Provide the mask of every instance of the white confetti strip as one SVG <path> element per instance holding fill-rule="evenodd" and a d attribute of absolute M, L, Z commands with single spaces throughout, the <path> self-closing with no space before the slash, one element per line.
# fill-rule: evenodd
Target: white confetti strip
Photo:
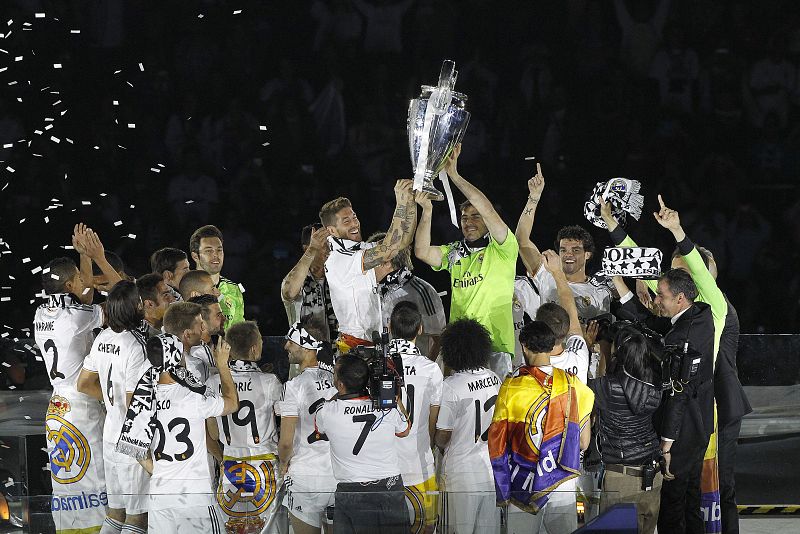
<path fill-rule="evenodd" d="M 60 143 L 60 139 L 54 136 L 51 136 L 50 139 L 56 143 Z"/>
<path fill-rule="evenodd" d="M 123 224 L 124 223 L 120 220 L 121 221 L 116 221 L 112 224 L 116 227 L 119 226 Z"/>
<path fill-rule="evenodd" d="M 24 258 L 22 260 L 23 265 L 24 264 L 29 262 L 32 260 L 28 257 Z"/>
<path fill-rule="evenodd" d="M 35 13 L 35 18 L 45 18 L 45 13 Z"/>
<path fill-rule="evenodd" d="M 54 69 L 60 69 L 62 68 L 62 64 L 60 63 L 56 63 L 53 65 Z"/>
<path fill-rule="evenodd" d="M 127 127 L 130 129 L 135 129 L 136 126 L 135 123 L 127 123 Z"/>
<path fill-rule="evenodd" d="M 44 219 L 45 223 L 49 223 L 49 217 L 45 216 L 47 217 L 44 217 Z"/>
<path fill-rule="evenodd" d="M 7 166 L 6 169 L 8 171 L 11 173 L 14 173 L 15 171 L 15 169 L 13 167 L 9 166 Z"/>
<path fill-rule="evenodd" d="M 38 266 L 31 270 L 31 274 L 36 274 L 42 271 L 42 267 L 40 266 Z"/>
<path fill-rule="evenodd" d="M 190 204 L 194 203 L 194 200 L 188 200 L 184 202 L 186 203 L 184 204 Z"/>
<path fill-rule="evenodd" d="M 233 13 L 235 15 L 241 14 L 242 12 L 242 10 L 240 9 L 236 10 L 234 10 Z"/>
<path fill-rule="evenodd" d="M 113 100 L 112 103 L 114 106 L 118 106 L 119 105 L 119 101 L 117 100 Z"/>
<path fill-rule="evenodd" d="M 260 125 L 259 128 L 261 131 L 265 131 L 267 130 L 267 126 L 263 125 Z"/>
<path fill-rule="evenodd" d="M 136 234 L 128 234 L 127 237 L 132 239 L 136 239 Z"/>
<path fill-rule="evenodd" d="M 88 201 L 84 200 L 83 202 L 82 200 L 82 205 L 91 205 L 91 201 Z"/>
<path fill-rule="evenodd" d="M 60 278 L 58 275 L 54 274 L 50 274 L 51 279 L 60 280 Z M 89 291 L 88 287 L 86 290 L 85 288 L 84 294 Z"/>
<path fill-rule="evenodd" d="M 144 70 L 144 65 L 142 63 L 138 63 L 139 68 L 141 72 L 144 72 L 145 68 Z"/>
<path fill-rule="evenodd" d="M 245 289 L 243 285 L 240 283 L 238 283 L 238 286 L 242 294 L 245 293 Z"/>
<path fill-rule="evenodd" d="M 151 171 L 156 173 L 160 173 L 160 170 L 162 170 L 156 167 L 152 167 L 154 168 L 150 168 Z"/>
<path fill-rule="evenodd" d="M 11 297 L 0 297 L 0 302 L 7 302 L 11 300 Z"/>
<path fill-rule="evenodd" d="M 69 33 L 74 34 L 79 34 L 82 32 L 78 29 L 73 29 L 69 31 L 71 32 Z"/>

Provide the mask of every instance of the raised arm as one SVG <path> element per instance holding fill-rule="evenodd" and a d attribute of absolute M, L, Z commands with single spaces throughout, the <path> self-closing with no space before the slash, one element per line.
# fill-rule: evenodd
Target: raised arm
<path fill-rule="evenodd" d="M 561 261 L 557 253 L 551 250 L 547 250 L 542 255 L 542 260 L 544 267 L 553 277 L 556 283 L 558 296 L 560 304 L 567 312 L 570 320 L 569 325 L 568 335 L 583 335 L 573 294 L 566 277 L 562 269 Z"/>
<path fill-rule="evenodd" d="M 92 259 L 87 255 L 85 244 L 85 239 L 86 227 L 82 222 L 75 225 L 72 237 L 72 246 L 80 255 L 80 273 L 86 287 L 82 295 L 76 295 L 84 305 L 93 303 L 94 289 L 89 282 L 92 280 Z"/>
<path fill-rule="evenodd" d="M 327 244 L 327 238 L 330 234 L 326 227 L 322 227 L 313 231 L 308 246 L 297 263 L 284 278 L 281 284 L 281 298 L 285 301 L 291 302 L 297 299 L 302 289 L 305 279 L 308 274 L 314 259 L 323 249 Z"/>
<path fill-rule="evenodd" d="M 221 385 L 221 392 L 224 402 L 224 406 L 222 416 L 230 414 L 238 410 L 239 404 L 238 394 L 235 383 L 233 381 L 229 365 L 230 345 L 220 338 L 215 348 L 214 355 L 220 377 Z"/>
<path fill-rule="evenodd" d="M 414 252 L 416 257 L 431 266 L 436 268 L 440 267 L 442 260 L 442 256 L 441 249 L 437 246 L 431 246 L 432 203 L 429 193 L 418 192 L 415 196 L 415 201 L 422 209 L 422 213 L 417 227 L 414 245 Z"/>
<path fill-rule="evenodd" d="M 461 145 L 459 144 L 454 147 L 453 152 L 446 164 L 445 169 L 453 183 L 464 195 L 481 216 L 492 237 L 497 243 L 502 245 L 508 236 L 509 228 L 500 217 L 487 197 L 476 187 L 459 174 L 457 168 L 457 161 L 461 151 Z"/>
<path fill-rule="evenodd" d="M 409 179 L 397 180 L 394 190 L 397 204 L 386 237 L 376 246 L 364 251 L 362 267 L 365 272 L 393 259 L 399 252 L 410 245 L 413 239 L 417 220 L 416 205 L 412 188 L 413 182 Z"/>
<path fill-rule="evenodd" d="M 601 216 L 608 228 L 614 247 L 634 247 L 639 246 L 618 223 L 612 213 L 611 204 L 607 202 L 601 197 L 599 201 L 601 209 Z M 642 284 L 655 293 L 657 290 L 657 281 L 653 280 L 644 280 L 637 283 L 637 294 L 642 302 L 648 307 L 652 307 L 652 297 L 641 288 Z"/>
<path fill-rule="evenodd" d="M 530 238 L 536 210 L 542 194 L 545 183 L 539 162 L 537 164 L 537 174 L 528 180 L 528 185 L 529 195 L 525 206 L 520 216 L 515 233 L 519 247 L 519 254 L 528 273 L 535 275 L 541 265 L 542 257 L 539 250 Z"/>
<path fill-rule="evenodd" d="M 87 254 L 101 270 L 108 282 L 108 287 L 112 287 L 123 278 L 116 271 L 108 262 L 105 255 L 104 247 L 97 233 L 88 228 L 84 234 L 84 246 Z"/>

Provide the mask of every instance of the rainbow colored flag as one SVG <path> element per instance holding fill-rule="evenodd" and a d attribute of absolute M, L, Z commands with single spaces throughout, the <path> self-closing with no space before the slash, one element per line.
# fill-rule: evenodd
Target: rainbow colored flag
<path fill-rule="evenodd" d="M 717 457 L 717 421 L 716 406 L 715 404 L 714 417 L 715 418 L 714 425 L 715 431 L 711 436 L 709 442 L 704 458 L 701 477 L 701 511 L 704 517 L 705 529 L 706 534 L 714 534 L 721 533 L 721 504 L 719 486 L 718 464 Z"/>

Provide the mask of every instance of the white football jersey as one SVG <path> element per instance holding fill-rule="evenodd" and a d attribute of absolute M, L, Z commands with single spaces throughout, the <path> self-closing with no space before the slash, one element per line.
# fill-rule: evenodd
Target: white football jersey
<path fill-rule="evenodd" d="M 386 410 L 376 410 L 368 397 L 361 397 L 352 399 L 327 401 L 316 413 L 316 425 L 319 432 L 326 434 L 330 442 L 332 466 L 335 478 L 339 482 L 368 482 L 401 475 L 397 447 L 397 435 L 406 431 L 411 423 L 396 409 Z"/>
<path fill-rule="evenodd" d="M 216 418 L 220 440 L 223 444 L 225 456 L 240 458 L 269 454 L 277 454 L 277 432 L 274 409 L 282 394 L 282 385 L 274 374 L 262 372 L 254 362 L 233 361 L 231 367 L 232 376 L 238 392 L 239 402 L 239 409 L 232 414 Z M 218 373 L 210 378 L 207 384 L 212 390 L 221 394 L 221 381 Z"/>
<path fill-rule="evenodd" d="M 39 306 L 35 312 L 34 323 L 34 338 L 44 360 L 55 393 L 66 393 L 75 392 L 76 383 L 85 358 L 89 352 L 94 338 L 93 330 L 103 326 L 103 312 L 99 305 L 85 305 L 74 299 L 68 294 L 54 294 L 48 296 L 48 302 Z"/>
<path fill-rule="evenodd" d="M 533 285 L 531 279 L 526 276 L 516 276 L 514 284 L 514 291 L 512 303 L 512 315 L 514 324 L 515 346 L 515 352 L 512 365 L 515 368 L 525 364 L 524 355 L 519 340 L 519 333 L 525 323 L 524 316 L 527 315 L 532 321 L 535 317 L 535 314 L 541 303 L 540 297 Z"/>
<path fill-rule="evenodd" d="M 221 416 L 224 408 L 224 399 L 214 393 L 206 396 L 196 393 L 178 384 L 158 384 L 156 391 L 157 406 L 154 437 L 151 446 L 153 453 L 153 471 L 150 484 L 150 509 L 158 510 L 194 506 L 211 506 L 215 501 L 210 489 L 213 477 L 207 456 L 206 437 L 206 418 Z"/>
<path fill-rule="evenodd" d="M 426 357 L 418 354 L 404 354 L 402 356 L 405 386 L 401 390 L 402 401 L 410 418 L 411 428 L 409 435 L 397 442 L 397 447 L 404 484 L 408 486 L 419 484 L 435 476 L 435 470 L 429 430 L 429 418 L 431 406 L 439 406 L 441 401 L 443 376 L 437 364 Z"/>
<path fill-rule="evenodd" d="M 215 360 L 210 346 L 204 342 L 201 342 L 201 345 L 192 346 L 185 358 L 185 366 L 193 375 L 199 381 L 205 383 L 214 375 L 218 373 Z"/>
<path fill-rule="evenodd" d="M 485 368 L 458 372 L 444 379 L 441 404 L 436 428 L 453 432 L 444 454 L 444 474 L 445 486 L 448 491 L 481 491 L 494 488 L 494 482 L 488 449 L 488 430 L 492 420 L 495 404 L 501 383 L 497 375 Z"/>
<path fill-rule="evenodd" d="M 382 297 L 382 326 L 388 328 L 391 314 L 396 304 L 407 301 L 415 303 L 422 317 L 423 332 L 417 339 L 417 346 L 425 355 L 429 355 L 433 344 L 432 336 L 440 336 L 447 322 L 442 300 L 434 287 L 424 280 L 416 276 L 412 275 L 410 279 L 395 289 L 386 293 Z"/>
<path fill-rule="evenodd" d="M 381 320 L 380 303 L 377 293 L 377 283 L 374 268 L 365 272 L 361 269 L 364 251 L 375 246 L 375 243 L 358 242 L 328 236 L 330 254 L 325 264 L 326 277 L 335 314 L 339 322 L 340 332 L 365 340 L 371 340 L 373 331 L 380 331 Z"/>
<path fill-rule="evenodd" d="M 126 393 L 135 391 L 136 385 L 150 365 L 146 355 L 146 340 L 139 330 L 124 331 L 116 334 L 111 328 L 106 328 L 96 338 L 91 349 L 82 366 L 86 370 L 98 374 L 106 409 L 103 437 L 104 443 L 116 445 L 126 416 L 127 408 Z M 136 459 L 120 454 L 135 463 Z"/>
<path fill-rule="evenodd" d="M 333 384 L 333 374 L 328 370 L 317 367 L 307 367 L 298 375 L 285 383 L 283 398 L 278 405 L 278 414 L 282 417 L 297 417 L 293 445 L 293 453 L 288 470 L 290 476 L 304 475 L 309 476 L 333 476 L 330 453 L 330 444 L 326 436 L 320 434 L 315 426 L 315 416 L 319 408 L 329 399 L 335 395 L 337 391 Z"/>
<path fill-rule="evenodd" d="M 581 382 L 587 383 L 590 358 L 590 353 L 587 343 L 581 335 L 573 335 L 568 337 L 565 346 L 565 350 L 560 354 L 556 356 L 551 356 L 551 365 L 576 375 Z"/>
<path fill-rule="evenodd" d="M 606 277 L 592 276 L 585 282 L 569 282 L 569 286 L 575 297 L 575 301 L 580 321 L 584 325 L 591 319 L 601 314 L 609 312 L 612 295 Z M 533 282 L 539 290 L 542 304 L 552 302 L 559 303 L 556 284 L 554 278 L 542 265 L 534 277 Z"/>

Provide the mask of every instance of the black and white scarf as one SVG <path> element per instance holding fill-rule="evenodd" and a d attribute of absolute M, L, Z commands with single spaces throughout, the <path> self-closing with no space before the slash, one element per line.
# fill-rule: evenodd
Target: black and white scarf
<path fill-rule="evenodd" d="M 408 355 L 408 356 L 415 355 L 421 356 L 421 353 L 417 346 L 412 342 L 401 338 L 395 338 L 389 341 L 388 352 L 389 354 L 393 354 Z"/>
<path fill-rule="evenodd" d="M 611 205 L 612 214 L 620 225 L 624 225 L 627 213 L 631 214 L 636 220 L 640 218 L 644 204 L 644 198 L 639 192 L 642 184 L 638 181 L 617 177 L 605 182 L 598 182 L 590 194 L 584 206 L 584 214 L 587 220 L 597 227 L 607 229 L 607 225 L 601 216 L 599 198 L 601 197 Z"/>
<path fill-rule="evenodd" d="M 386 277 L 380 282 L 379 287 L 380 293 L 382 298 L 402 287 L 413 278 L 413 275 L 409 268 L 403 267 L 386 275 Z"/>
<path fill-rule="evenodd" d="M 116 447 L 116 451 L 138 459 L 146 459 L 153 438 L 156 412 L 156 390 L 161 372 L 168 372 L 174 381 L 184 387 L 196 393 L 206 396 L 212 395 L 212 391 L 194 377 L 186 368 L 181 365 L 183 356 L 183 344 L 177 336 L 167 333 L 163 333 L 155 336 L 161 343 L 162 364 L 158 366 L 151 366 L 140 379 L 133 394 Z"/>
<path fill-rule="evenodd" d="M 454 243 L 452 248 L 448 256 L 448 265 L 451 266 L 458 262 L 460 259 L 465 258 L 476 252 L 486 248 L 490 242 L 490 234 L 488 233 L 480 238 L 473 241 L 469 241 L 465 238 L 459 241 Z"/>
<path fill-rule="evenodd" d="M 313 314 L 315 309 L 323 309 L 324 311 L 329 331 L 330 339 L 336 339 L 338 336 L 339 325 L 334 311 L 330 294 L 329 286 L 326 279 L 317 280 L 309 273 L 305 278 L 301 293 L 302 297 L 299 316 L 298 318 L 302 318 Z"/>
<path fill-rule="evenodd" d="M 260 368 L 258 367 L 257 363 L 253 361 L 243 360 L 232 360 L 229 362 L 229 366 L 232 372 L 260 372 Z"/>
<path fill-rule="evenodd" d="M 286 335 L 286 339 L 300 346 L 305 349 L 318 351 L 323 348 L 323 342 L 315 339 L 304 327 L 300 320 L 292 325 Z"/>
<path fill-rule="evenodd" d="M 658 248 L 634 247 L 609 247 L 604 250 L 602 261 L 602 273 L 609 277 L 618 276 L 647 279 L 658 279 L 661 273 L 662 253 Z"/>

